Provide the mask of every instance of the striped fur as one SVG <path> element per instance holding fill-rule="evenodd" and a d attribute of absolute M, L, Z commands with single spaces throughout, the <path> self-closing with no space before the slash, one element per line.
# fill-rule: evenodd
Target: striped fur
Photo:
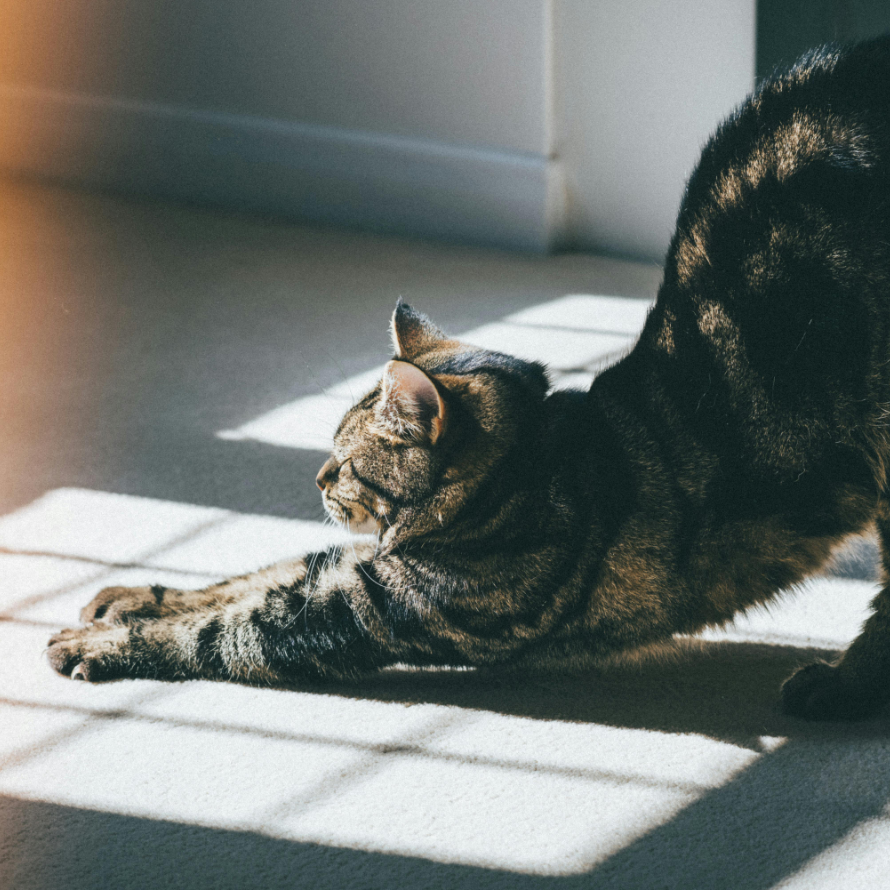
<path fill-rule="evenodd" d="M 393 317 L 394 355 L 380 384 L 346 414 L 318 482 L 330 514 L 354 528 L 377 532 L 378 542 L 312 555 L 195 593 L 148 588 L 104 590 L 83 612 L 84 628 L 65 631 L 51 640 L 49 661 L 61 673 L 96 680 L 123 676 L 206 677 L 268 683 L 304 677 L 355 677 L 391 664 L 582 666 L 669 641 L 673 635 L 720 623 L 820 569 L 837 543 L 875 522 L 890 572 L 890 291 L 890 41 L 880 40 L 845 51 L 823 49 L 767 83 L 723 124 L 707 146 L 687 188 L 655 306 L 632 353 L 596 378 L 589 392 L 550 392 L 543 367 L 450 340 L 421 314 L 400 302 Z M 874 615 L 838 666 L 812 665 L 787 682 L 782 698 L 789 712 L 811 718 L 857 717 L 869 713 L 890 695 L 890 592 L 884 587 L 874 602 Z"/>

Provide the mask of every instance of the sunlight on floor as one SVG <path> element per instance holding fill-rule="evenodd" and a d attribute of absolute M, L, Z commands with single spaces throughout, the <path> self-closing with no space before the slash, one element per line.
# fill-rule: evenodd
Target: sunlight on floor
<path fill-rule="evenodd" d="M 702 631 L 697 637 L 710 641 L 752 642 L 836 650 L 845 648 L 859 633 L 864 622 L 870 613 L 870 603 L 876 592 L 876 585 L 870 581 L 833 578 L 819 578 L 801 585 L 800 591 L 787 593 L 765 606 L 757 607 L 739 615 L 723 628 Z"/>
<path fill-rule="evenodd" d="M 849 888 L 880 888 L 888 885 L 887 876 L 890 872 L 890 812 L 883 816 L 864 820 L 856 825 L 851 832 L 837 843 L 812 859 L 796 874 L 776 885 L 776 890 L 839 890 Z"/>
<path fill-rule="evenodd" d="M 317 522 L 245 515 L 226 510 L 125 495 L 71 488 L 52 491 L 20 510 L 0 518 L 0 563 L 5 567 L 0 593 L 0 618 L 64 623 L 76 621 L 86 587 L 92 590 L 111 585 L 137 585 L 151 583 L 194 588 L 289 557 L 347 540 L 345 531 Z"/>
<path fill-rule="evenodd" d="M 467 343 L 545 363 L 556 388 L 588 388 L 596 370 L 618 358 L 632 345 L 641 330 L 651 303 L 640 299 L 593 295 L 569 295 L 507 316 L 501 321 L 457 334 L 458 338 Z M 353 376 L 318 395 L 305 397 L 275 409 L 235 429 L 220 431 L 217 437 L 233 440 L 247 439 L 285 447 L 329 450 L 334 430 L 347 409 L 379 381 L 384 368 L 383 364 L 364 373 Z"/>

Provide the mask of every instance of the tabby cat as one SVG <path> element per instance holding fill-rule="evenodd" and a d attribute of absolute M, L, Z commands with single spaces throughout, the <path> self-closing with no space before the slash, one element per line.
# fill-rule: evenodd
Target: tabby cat
<path fill-rule="evenodd" d="M 92 681 L 122 677 L 205 678 L 274 684 L 309 677 L 354 678 L 391 664 L 470 666 L 495 664 L 580 667 L 724 622 L 819 569 L 842 539 L 876 524 L 890 577 L 890 38 L 846 49 L 824 48 L 767 82 L 717 130 L 688 183 L 656 302 L 633 351 L 599 375 L 588 391 L 550 391 L 544 367 L 449 339 L 421 314 L 400 302 L 392 320 L 395 354 L 378 385 L 345 415 L 317 481 L 329 514 L 354 530 L 377 533 L 376 541 L 309 555 L 196 592 L 150 587 L 105 589 L 82 611 L 83 628 L 62 631 L 50 640 L 49 661 L 61 674 Z M 879 592 L 864 630 L 837 664 L 810 664 L 786 682 L 781 696 L 787 713 L 813 719 L 857 718 L 871 713 L 890 696 L 890 590 Z"/>

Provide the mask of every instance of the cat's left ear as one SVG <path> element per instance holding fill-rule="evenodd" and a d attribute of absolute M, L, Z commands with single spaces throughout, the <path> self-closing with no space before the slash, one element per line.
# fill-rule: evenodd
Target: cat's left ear
<path fill-rule="evenodd" d="M 435 444 L 441 437 L 447 425 L 447 412 L 446 405 L 433 380 L 421 370 L 408 362 L 392 360 L 386 366 L 382 382 L 382 395 L 377 407 L 378 417 L 388 428 L 401 437 L 409 438 Z"/>
<path fill-rule="evenodd" d="M 414 310 L 411 306 L 399 299 L 391 319 L 391 332 L 395 357 L 401 359 L 412 359 L 449 342 L 444 333 L 423 314 Z"/>

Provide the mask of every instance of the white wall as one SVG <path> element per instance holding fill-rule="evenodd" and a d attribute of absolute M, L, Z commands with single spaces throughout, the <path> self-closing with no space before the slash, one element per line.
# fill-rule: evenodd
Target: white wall
<path fill-rule="evenodd" d="M 67 92 L 119 98 L 461 144 L 537 153 L 544 151 L 544 0 L 208 0 L 5 0 L 0 6 L 0 82 L 29 84 Z"/>
<path fill-rule="evenodd" d="M 746 0 L 710 0 L 706 3 L 639 0 L 596 2 L 589 0 L 559 0 L 556 8 L 555 39 L 557 146 L 568 194 L 564 240 L 573 246 L 660 260 L 670 239 L 683 187 L 705 141 L 714 128 L 753 87 L 755 64 L 755 4 Z"/>
<path fill-rule="evenodd" d="M 599 250 L 655 257 L 663 251 L 682 185 L 701 140 L 726 109 L 741 98 L 753 75 L 753 0 L 716 0 L 711 4 L 654 0 L 251 0 L 5 0 L 0 6 L 0 167 L 103 187 L 391 231 L 541 251 L 563 242 Z"/>

